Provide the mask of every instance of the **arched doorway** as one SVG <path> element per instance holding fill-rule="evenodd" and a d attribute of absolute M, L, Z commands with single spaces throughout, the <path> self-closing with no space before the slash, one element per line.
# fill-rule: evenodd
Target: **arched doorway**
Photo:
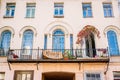
<path fill-rule="evenodd" d="M 63 52 L 64 48 L 64 43 L 65 43 L 64 39 L 65 41 L 64 36 L 64 32 L 62 30 L 58 29 L 54 31 L 53 34 L 53 38 L 52 49 L 58 51 L 62 50 Z"/>
<path fill-rule="evenodd" d="M 75 74 L 74 73 L 60 72 L 50 72 L 46 73 L 43 73 L 42 76 L 42 80 L 75 80 Z"/>
<path fill-rule="evenodd" d="M 95 42 L 93 33 L 90 33 L 89 35 L 85 37 L 86 49 L 86 55 L 89 57 L 95 57 L 96 53 Z"/>

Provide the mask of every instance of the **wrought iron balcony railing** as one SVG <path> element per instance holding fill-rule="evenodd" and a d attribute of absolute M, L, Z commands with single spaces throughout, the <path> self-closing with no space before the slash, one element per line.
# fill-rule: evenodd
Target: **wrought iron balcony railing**
<path fill-rule="evenodd" d="M 92 61 L 90 60 L 95 61 L 101 61 L 108 60 L 108 53 L 107 49 L 90 49 L 92 50 L 84 49 L 63 49 L 65 50 L 57 49 L 58 50 L 48 49 L 45 50 L 41 49 L 15 49 L 13 50 L 9 50 L 7 58 L 8 58 L 8 61 L 20 61 L 24 62 L 25 61 L 39 61 L 43 62 L 48 61 L 62 61 L 60 62 L 65 61 Z"/>
<path fill-rule="evenodd" d="M 6 56 L 7 56 L 8 52 L 8 49 L 0 49 L 0 56 L 3 56 L 1 57 Z"/>

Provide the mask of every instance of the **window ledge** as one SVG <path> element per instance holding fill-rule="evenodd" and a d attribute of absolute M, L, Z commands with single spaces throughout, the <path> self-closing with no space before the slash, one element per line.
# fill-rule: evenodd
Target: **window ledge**
<path fill-rule="evenodd" d="M 30 19 L 36 18 L 34 17 L 24 17 Z"/>
<path fill-rule="evenodd" d="M 3 16 L 3 18 L 14 18 L 14 16 Z"/>
<path fill-rule="evenodd" d="M 82 17 L 85 18 L 93 18 L 93 16 L 85 16 L 87 17 Z"/>
<path fill-rule="evenodd" d="M 114 18 L 114 16 L 104 16 L 104 18 Z"/>
<path fill-rule="evenodd" d="M 64 16 L 55 16 L 54 14 L 54 18 L 64 18 Z"/>

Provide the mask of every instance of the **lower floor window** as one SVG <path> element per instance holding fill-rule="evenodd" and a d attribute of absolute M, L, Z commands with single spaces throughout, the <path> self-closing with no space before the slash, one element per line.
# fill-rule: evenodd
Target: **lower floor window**
<path fill-rule="evenodd" d="M 33 80 L 33 71 L 15 71 L 15 80 Z"/>
<path fill-rule="evenodd" d="M 120 72 L 113 72 L 114 78 L 114 80 L 120 80 Z"/>
<path fill-rule="evenodd" d="M 86 73 L 86 80 L 101 80 L 100 74 L 98 73 Z"/>
<path fill-rule="evenodd" d="M 5 80 L 5 73 L 4 72 L 0 72 L 0 80 Z"/>

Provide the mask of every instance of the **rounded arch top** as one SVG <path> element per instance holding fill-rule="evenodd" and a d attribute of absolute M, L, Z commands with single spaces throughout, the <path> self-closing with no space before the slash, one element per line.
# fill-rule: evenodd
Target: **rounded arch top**
<path fill-rule="evenodd" d="M 7 31 L 7 30 L 11 32 L 12 36 L 13 34 L 14 36 L 15 32 L 13 28 L 9 26 L 5 26 L 5 27 L 0 28 L 0 34 L 2 34 L 2 32 Z"/>
<path fill-rule="evenodd" d="M 120 33 L 120 29 L 117 27 L 113 25 L 111 25 L 107 26 L 104 30 L 104 34 L 108 34 L 106 33 L 111 30 L 118 34 Z"/>
<path fill-rule="evenodd" d="M 52 34 L 53 32 L 54 31 L 58 29 L 62 30 L 65 34 L 69 34 L 74 32 L 73 31 L 72 27 L 68 24 L 64 22 L 60 21 L 56 21 L 52 22 L 46 26 L 44 30 L 45 34 Z"/>
<path fill-rule="evenodd" d="M 37 35 L 37 31 L 34 27 L 30 26 L 26 26 L 22 28 L 19 33 L 20 36 L 24 34 L 23 33 L 27 30 L 29 30 L 33 31 L 34 35 L 36 36 Z"/>

